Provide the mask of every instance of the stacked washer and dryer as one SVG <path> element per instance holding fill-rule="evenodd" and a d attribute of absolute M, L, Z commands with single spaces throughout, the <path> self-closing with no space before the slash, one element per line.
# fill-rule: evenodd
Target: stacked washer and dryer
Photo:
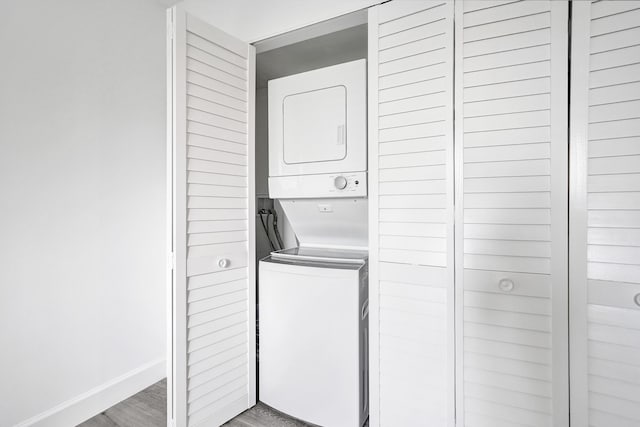
<path fill-rule="evenodd" d="M 366 93 L 366 60 L 359 60 L 269 81 L 269 197 L 278 200 L 298 240 L 298 247 L 273 252 L 259 263 L 260 348 L 259 389 L 260 400 L 278 410 L 304 421 L 326 427 L 361 427 L 368 416 L 368 264 Z"/>

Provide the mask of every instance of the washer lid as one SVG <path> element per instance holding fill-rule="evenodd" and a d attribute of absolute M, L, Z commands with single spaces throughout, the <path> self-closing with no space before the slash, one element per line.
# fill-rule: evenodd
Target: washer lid
<path fill-rule="evenodd" d="M 292 248 L 279 251 L 271 252 L 272 258 L 286 260 L 299 260 L 320 262 L 337 263 L 354 264 L 361 265 L 365 264 L 368 257 L 368 252 L 360 250 L 349 250 L 337 248 L 309 247 L 302 246 L 300 247 Z"/>

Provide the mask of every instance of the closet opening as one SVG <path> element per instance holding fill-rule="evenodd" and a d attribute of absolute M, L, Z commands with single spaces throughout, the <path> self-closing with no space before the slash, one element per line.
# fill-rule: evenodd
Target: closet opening
<path fill-rule="evenodd" d="M 366 107 L 367 13 L 365 9 L 254 43 L 256 55 L 255 133 L 256 361 L 257 400 L 295 418 L 321 425 L 344 424 L 361 426 L 368 416 L 367 293 L 368 225 Z M 274 123 L 282 123 L 282 129 L 273 129 Z M 297 397 L 312 393 L 315 398 Z"/>

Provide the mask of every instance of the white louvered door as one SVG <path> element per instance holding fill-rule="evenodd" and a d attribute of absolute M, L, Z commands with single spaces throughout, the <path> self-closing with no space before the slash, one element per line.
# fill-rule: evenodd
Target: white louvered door
<path fill-rule="evenodd" d="M 572 15 L 571 126 L 572 143 L 571 184 L 571 274 L 572 424 L 577 426 L 628 427 L 640 425 L 640 26 L 640 2 L 622 1 L 574 2 Z"/>
<path fill-rule="evenodd" d="M 567 125 L 568 4 L 564 1 L 457 1 L 456 6 L 456 255 L 457 423 L 461 426 L 568 426 L 567 199 Z"/>
<path fill-rule="evenodd" d="M 175 261 L 173 276 L 173 343 L 170 411 L 177 427 L 217 426 L 255 404 L 255 297 L 254 188 L 254 139 L 255 53 L 254 48 L 185 13 L 178 5 L 170 10 L 171 116 L 173 208 L 173 250 Z"/>
<path fill-rule="evenodd" d="M 394 1 L 369 9 L 369 129 L 370 211 L 370 426 L 453 426 L 454 420 L 453 205 L 453 3 L 442 1 Z"/>

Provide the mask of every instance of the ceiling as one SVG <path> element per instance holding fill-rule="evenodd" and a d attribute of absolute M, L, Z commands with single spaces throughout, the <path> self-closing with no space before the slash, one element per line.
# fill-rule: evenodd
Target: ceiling
<path fill-rule="evenodd" d="M 191 14 L 242 40 L 252 43 L 264 39 L 341 15 L 368 7 L 381 2 L 383 0 L 183 0 L 184 8 Z"/>

